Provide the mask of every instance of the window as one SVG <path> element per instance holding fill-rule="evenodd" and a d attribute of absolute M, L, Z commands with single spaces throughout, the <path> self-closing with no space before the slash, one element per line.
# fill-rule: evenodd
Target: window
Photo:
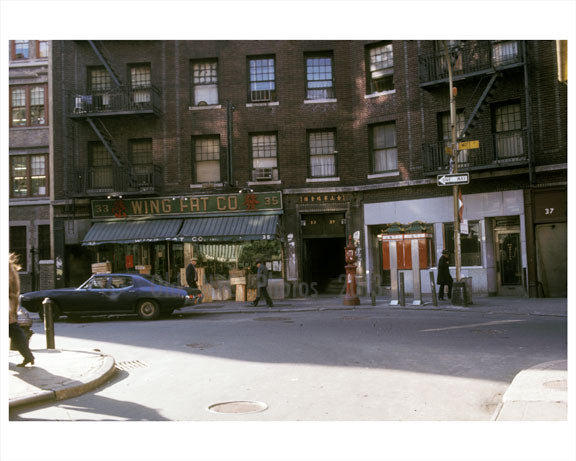
<path fill-rule="evenodd" d="M 322 56 L 310 56 L 306 58 L 307 82 L 307 90 L 306 99 L 311 100 L 334 98 L 335 96 L 333 84 L 332 55 L 324 55 Z"/>
<path fill-rule="evenodd" d="M 129 145 L 130 159 L 133 169 L 133 176 L 139 187 L 146 186 L 151 186 L 153 182 L 152 139 L 139 139 L 137 140 L 130 140 Z"/>
<path fill-rule="evenodd" d="M 336 175 L 336 162 L 335 135 L 335 131 L 317 131 L 308 133 L 308 140 L 310 163 L 310 173 L 312 177 L 332 177 Z"/>
<path fill-rule="evenodd" d="M 47 174 L 47 155 L 20 155 L 10 157 L 11 193 L 11 197 L 17 198 L 20 197 L 38 197 L 48 195 Z"/>
<path fill-rule="evenodd" d="M 394 71 L 394 60 L 392 43 L 374 45 L 367 48 L 368 71 L 368 78 L 367 93 L 370 94 L 394 89 L 393 75 Z"/>
<path fill-rule="evenodd" d="M 89 147 L 91 168 L 90 169 L 90 189 L 109 189 L 113 188 L 113 169 L 112 158 L 110 154 L 102 143 L 90 143 Z"/>
<path fill-rule="evenodd" d="M 47 41 L 36 41 L 36 57 L 39 58 L 48 58 L 49 48 L 49 42 Z"/>
<path fill-rule="evenodd" d="M 51 253 L 50 230 L 50 225 L 39 225 L 37 229 L 38 229 L 38 254 L 39 260 L 51 260 Z"/>
<path fill-rule="evenodd" d="M 151 86 L 151 69 L 149 64 L 139 64 L 130 66 L 130 71 L 131 85 L 133 93 L 133 102 L 137 104 L 145 104 L 151 102 L 151 94 L 150 90 Z"/>
<path fill-rule="evenodd" d="M 374 173 L 377 173 L 397 170 L 397 146 L 395 122 L 372 126 L 371 131 L 372 153 L 373 165 L 373 169 Z"/>
<path fill-rule="evenodd" d="M 219 136 L 211 136 L 207 137 L 199 137 L 195 138 L 193 143 L 195 164 L 196 182 L 199 183 L 218 182 L 221 180 L 220 171 L 220 141 Z"/>
<path fill-rule="evenodd" d="M 501 160 L 513 160 L 519 157 L 524 158 L 521 112 L 520 103 L 509 103 L 503 105 L 497 106 L 494 111 L 495 135 L 495 141 L 497 157 Z"/>
<path fill-rule="evenodd" d="M 209 60 L 211 61 L 196 62 L 192 64 L 192 71 L 193 77 L 192 81 L 193 85 L 193 91 L 192 98 L 194 106 L 213 105 L 218 104 L 218 68 L 216 60 Z"/>
<path fill-rule="evenodd" d="M 251 136 L 251 141 L 253 168 L 253 180 L 257 181 L 274 180 L 278 178 L 277 171 L 277 138 L 276 134 L 260 134 Z"/>
<path fill-rule="evenodd" d="M 30 56 L 30 46 L 28 40 L 13 40 L 12 43 L 12 60 L 24 59 L 28 59 Z"/>
<path fill-rule="evenodd" d="M 37 126 L 47 125 L 46 113 L 47 97 L 46 85 L 30 85 L 28 86 L 10 86 L 10 126 L 14 127 Z"/>
<path fill-rule="evenodd" d="M 440 135 L 445 147 L 451 147 L 452 143 L 452 136 L 450 112 L 445 112 L 439 115 L 439 121 Z M 465 125 L 464 112 L 456 112 L 456 135 L 458 140 L 462 136 Z M 468 157 L 468 150 L 460 150 L 458 154 L 458 164 L 465 167 L 469 160 Z"/>
<path fill-rule="evenodd" d="M 482 266 L 481 253 L 481 249 L 480 226 L 479 221 L 469 221 L 469 231 L 468 235 L 462 234 L 460 236 L 461 248 L 461 262 L 462 266 Z M 450 265 L 455 265 L 454 228 L 454 223 L 444 223 L 444 248 L 450 250 Z"/>
<path fill-rule="evenodd" d="M 110 103 L 110 96 L 109 92 L 112 86 L 112 81 L 109 72 L 103 67 L 88 68 L 88 89 L 92 96 L 92 103 L 93 105 L 92 110 L 101 110 L 107 108 Z"/>
<path fill-rule="evenodd" d="M 492 45 L 492 62 L 494 66 L 501 66 L 515 63 L 519 61 L 518 42 L 516 41 L 494 41 Z"/>
<path fill-rule="evenodd" d="M 27 230 L 26 226 L 10 226 L 9 235 L 9 240 L 10 252 L 18 255 L 18 261 L 21 267 L 21 271 L 27 271 Z"/>
<path fill-rule="evenodd" d="M 249 59 L 249 81 L 250 87 L 249 102 L 267 102 L 276 100 L 275 91 L 275 62 L 274 57 L 262 57 L 260 58 L 253 58 Z"/>

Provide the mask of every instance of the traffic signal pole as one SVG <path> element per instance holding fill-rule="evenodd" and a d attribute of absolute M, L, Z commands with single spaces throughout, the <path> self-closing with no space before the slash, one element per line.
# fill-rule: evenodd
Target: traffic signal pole
<path fill-rule="evenodd" d="M 452 168 L 450 173 L 458 174 L 458 150 L 456 120 L 456 100 L 457 90 L 453 85 L 453 68 L 452 57 L 446 41 L 442 41 L 445 52 L 447 63 L 449 78 L 450 106 L 451 139 L 452 149 Z M 454 222 L 454 246 L 455 264 L 456 274 L 455 272 L 456 281 L 460 281 L 461 264 L 460 227 L 458 208 L 458 193 L 459 187 L 457 184 L 453 186 L 453 200 Z"/>

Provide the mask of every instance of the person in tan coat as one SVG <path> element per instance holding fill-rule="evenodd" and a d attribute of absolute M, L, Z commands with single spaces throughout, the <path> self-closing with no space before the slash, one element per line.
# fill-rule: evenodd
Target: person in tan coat
<path fill-rule="evenodd" d="M 18 309 L 20 290 L 20 284 L 18 272 L 20 268 L 17 261 L 17 256 L 11 253 L 9 256 L 9 311 L 9 336 L 17 350 L 23 356 L 24 361 L 16 366 L 23 367 L 29 363 L 34 366 L 34 357 L 29 348 L 25 333 L 18 324 Z"/>

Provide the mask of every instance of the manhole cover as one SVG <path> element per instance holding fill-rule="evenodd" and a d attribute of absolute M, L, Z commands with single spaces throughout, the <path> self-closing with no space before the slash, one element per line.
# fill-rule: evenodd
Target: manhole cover
<path fill-rule="evenodd" d="M 269 407 L 265 403 L 253 401 L 232 401 L 230 402 L 226 402 L 214 404 L 209 406 L 208 409 L 209 411 L 217 413 L 230 414 L 240 414 L 255 413 L 263 411 Z"/>
<path fill-rule="evenodd" d="M 132 370 L 130 369 L 143 368 L 148 367 L 148 365 L 144 362 L 137 360 L 133 360 L 135 361 L 128 361 L 118 362 L 115 364 L 116 368 L 125 371 Z"/>
<path fill-rule="evenodd" d="M 567 391 L 567 380 L 557 380 L 553 381 L 549 381 L 542 384 L 546 387 L 551 389 L 563 391 Z"/>

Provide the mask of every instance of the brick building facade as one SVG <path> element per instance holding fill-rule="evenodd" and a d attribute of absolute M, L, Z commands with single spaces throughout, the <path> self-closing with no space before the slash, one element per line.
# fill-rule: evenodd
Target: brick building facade
<path fill-rule="evenodd" d="M 9 102 L 10 106 L 9 151 L 9 250 L 18 254 L 22 269 L 20 273 L 22 290 L 26 291 L 52 287 L 54 284 L 50 229 L 50 176 L 49 171 L 50 161 L 49 148 L 50 144 L 49 87 L 49 64 L 50 42 L 34 40 L 11 40 L 9 44 Z"/>
<path fill-rule="evenodd" d="M 64 263 L 57 284 L 77 282 L 90 273 L 90 263 L 109 258 L 117 270 L 144 268 L 175 281 L 190 254 L 203 255 L 215 278 L 223 272 L 222 262 L 238 267 L 238 260 L 221 253 L 248 244 L 256 252 L 258 239 L 271 242 L 269 263 L 288 295 L 339 290 L 344 267 L 343 248 L 350 234 L 358 246 L 360 286 L 388 287 L 390 279 L 384 235 L 419 228 L 427 234 L 421 277 L 436 265 L 441 248 L 451 247 L 452 188 L 438 186 L 436 176 L 448 172 L 449 106 L 446 51 L 434 41 L 55 41 L 53 53 L 54 252 Z M 475 292 L 491 294 L 565 295 L 566 281 L 554 282 L 549 275 L 553 269 L 564 275 L 566 230 L 567 86 L 557 81 L 555 43 L 551 41 L 452 42 L 448 52 L 455 74 L 458 138 L 479 141 L 479 147 L 458 153 L 459 170 L 470 173 L 470 183 L 462 187 L 464 213 L 470 231 L 462 238 L 463 254 L 462 275 L 472 278 Z M 207 203 L 214 198 L 215 208 L 174 210 L 171 203 Z M 218 217 L 238 230 L 225 235 L 212 225 Z M 150 222 L 175 228 L 170 235 L 151 230 Z M 159 199 L 146 214 L 143 200 Z M 410 266 L 405 266 L 408 292 L 412 285 Z M 264 222 L 277 226 L 271 234 L 262 228 Z M 126 235 L 128 224 L 139 227 L 136 234 Z"/>

